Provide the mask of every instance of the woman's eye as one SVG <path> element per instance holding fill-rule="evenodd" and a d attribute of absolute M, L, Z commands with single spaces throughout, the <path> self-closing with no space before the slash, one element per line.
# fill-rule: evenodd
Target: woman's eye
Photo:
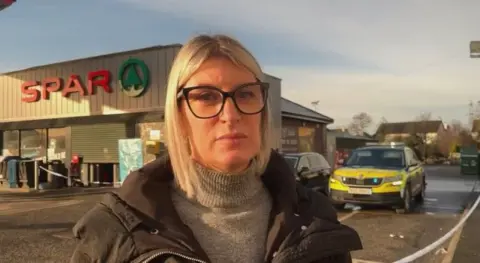
<path fill-rule="evenodd" d="M 200 99 L 205 100 L 214 100 L 215 98 L 214 94 L 210 93 L 203 93 L 205 94 L 201 94 L 199 97 Z"/>
<path fill-rule="evenodd" d="M 239 96 L 241 98 L 250 98 L 255 97 L 255 94 L 253 92 L 245 91 L 241 91 L 243 92 L 239 92 L 237 96 Z"/>
<path fill-rule="evenodd" d="M 190 95 L 190 99 L 196 100 L 199 101 L 213 101 L 218 100 L 219 95 L 212 92 L 203 92 L 201 93 L 195 93 Z"/>

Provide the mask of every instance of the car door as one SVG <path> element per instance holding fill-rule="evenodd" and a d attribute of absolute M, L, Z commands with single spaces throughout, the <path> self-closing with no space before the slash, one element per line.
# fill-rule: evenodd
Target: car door
<path fill-rule="evenodd" d="M 405 151 L 406 155 L 406 163 L 408 166 L 407 173 L 408 171 L 410 179 L 411 184 L 412 194 L 415 195 L 421 190 L 421 183 L 423 179 L 422 176 L 422 172 L 420 162 L 416 157 L 414 151 L 407 147 Z"/>
<path fill-rule="evenodd" d="M 412 149 L 413 160 L 415 164 L 416 162 L 416 168 L 417 188 L 417 193 L 421 191 L 424 179 L 424 169 L 422 163 L 415 152 Z"/>

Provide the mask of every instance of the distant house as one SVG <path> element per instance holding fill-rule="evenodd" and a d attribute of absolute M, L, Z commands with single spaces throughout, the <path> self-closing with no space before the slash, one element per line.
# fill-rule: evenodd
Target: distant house
<path fill-rule="evenodd" d="M 384 123 L 379 126 L 376 133 L 376 138 L 383 138 L 383 141 L 389 142 L 390 141 L 394 141 L 400 139 L 404 139 L 409 136 L 414 135 L 422 136 L 425 140 L 426 144 L 431 144 L 438 138 L 439 134 L 446 132 L 446 128 L 444 124 L 441 120 L 435 120 L 431 121 L 405 122 L 388 123 Z"/>

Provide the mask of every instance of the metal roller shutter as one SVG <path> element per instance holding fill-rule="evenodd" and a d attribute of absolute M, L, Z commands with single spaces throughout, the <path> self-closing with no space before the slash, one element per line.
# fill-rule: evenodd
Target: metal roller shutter
<path fill-rule="evenodd" d="M 71 129 L 72 154 L 76 154 L 83 155 L 83 161 L 86 163 L 118 163 L 118 140 L 128 138 L 129 131 L 128 130 L 129 125 L 122 123 L 109 123 L 107 124 L 84 125 L 76 126 L 72 126 Z"/>

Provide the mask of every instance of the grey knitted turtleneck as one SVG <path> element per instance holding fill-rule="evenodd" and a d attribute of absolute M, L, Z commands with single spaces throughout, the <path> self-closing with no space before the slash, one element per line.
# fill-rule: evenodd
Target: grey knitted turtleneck
<path fill-rule="evenodd" d="M 175 187 L 172 194 L 175 207 L 184 223 L 191 228 L 196 238 L 209 257 L 212 263 L 233 263 L 246 262 L 250 263 L 263 262 L 268 228 L 269 215 L 271 210 L 271 198 L 260 179 L 254 172 L 251 165 L 245 172 L 237 174 L 226 174 L 213 171 L 197 164 L 197 170 L 200 177 L 198 184 L 194 186 L 194 198 L 189 200 L 179 188 Z"/>

